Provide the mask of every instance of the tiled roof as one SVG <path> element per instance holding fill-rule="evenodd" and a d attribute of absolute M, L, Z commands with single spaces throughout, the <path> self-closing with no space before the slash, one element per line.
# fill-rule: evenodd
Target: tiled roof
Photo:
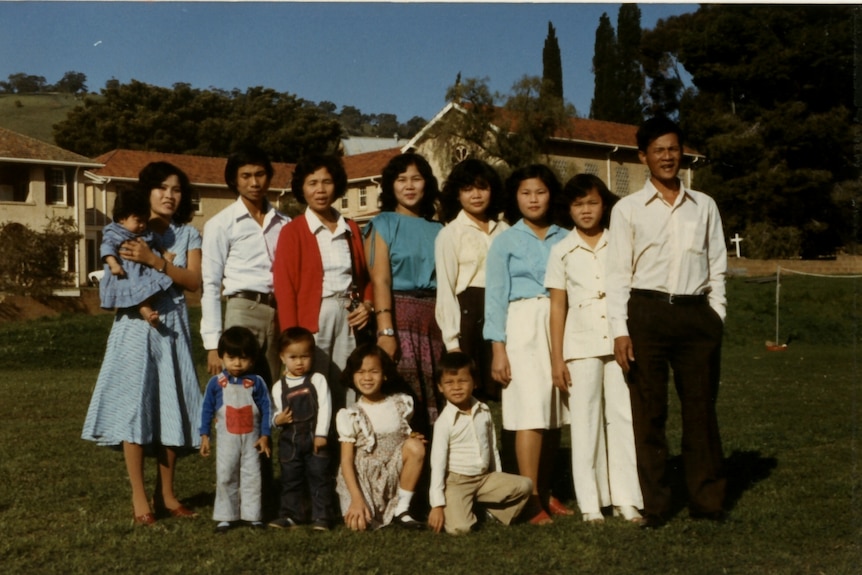
<path fill-rule="evenodd" d="M 166 161 L 175 165 L 184 171 L 194 185 L 215 186 L 224 186 L 224 171 L 226 159 L 221 158 L 120 149 L 99 156 L 96 160 L 105 166 L 89 171 L 101 177 L 132 180 L 136 180 L 141 169 L 151 161 Z M 343 160 L 349 181 L 380 175 L 382 169 L 390 159 L 400 153 L 400 148 L 389 149 L 344 157 Z M 281 163 L 275 162 L 274 167 L 274 175 L 271 190 L 288 189 L 290 185 L 290 180 L 295 164 Z"/>
<path fill-rule="evenodd" d="M 97 162 L 86 157 L 42 141 L 4 128 L 0 128 L 0 159 L 9 159 L 29 161 L 41 161 L 53 163 L 61 163 L 85 166 L 98 166 Z"/>
<path fill-rule="evenodd" d="M 401 148 L 397 147 L 388 149 L 347 156 L 343 158 L 344 165 L 349 180 L 354 180 L 376 176 L 379 176 L 387 163 L 394 157 L 401 153 Z"/>
<path fill-rule="evenodd" d="M 98 157 L 97 161 L 103 163 L 104 167 L 90 171 L 101 177 L 136 180 L 141 169 L 149 163 L 156 161 L 165 161 L 175 165 L 185 172 L 193 185 L 216 186 L 225 186 L 224 173 L 226 158 L 220 158 L 200 156 L 120 149 L 109 152 Z M 283 189 L 288 187 L 294 164 L 273 163 L 274 175 L 271 189 Z"/>

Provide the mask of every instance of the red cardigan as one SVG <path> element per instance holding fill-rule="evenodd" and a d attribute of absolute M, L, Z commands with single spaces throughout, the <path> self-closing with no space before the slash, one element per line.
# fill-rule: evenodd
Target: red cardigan
<path fill-rule="evenodd" d="M 296 326 L 302 326 L 314 333 L 319 331 L 319 318 L 323 286 L 323 266 L 316 237 L 311 233 L 305 215 L 300 215 L 283 227 L 279 235 L 273 269 L 274 292 L 277 302 L 280 329 Z M 349 219 L 345 219 L 351 232 L 348 240 L 352 245 L 354 276 L 365 301 L 372 301 L 372 288 L 367 267 L 361 233 L 356 223 Z"/>

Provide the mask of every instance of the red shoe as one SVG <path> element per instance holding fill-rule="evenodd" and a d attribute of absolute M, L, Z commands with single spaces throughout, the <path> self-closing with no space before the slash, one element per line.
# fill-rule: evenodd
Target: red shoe
<path fill-rule="evenodd" d="M 173 509 L 167 509 L 168 513 L 175 518 L 195 518 L 199 515 L 194 511 L 181 504 L 179 506 Z"/>
<path fill-rule="evenodd" d="M 570 516 L 576 513 L 571 509 L 567 507 L 560 501 L 555 497 L 551 496 L 548 505 L 548 509 L 552 515 Z"/>
<path fill-rule="evenodd" d="M 553 519 L 549 516 L 547 512 L 541 509 L 539 512 L 527 521 L 532 525 L 547 525 L 553 523 Z"/>

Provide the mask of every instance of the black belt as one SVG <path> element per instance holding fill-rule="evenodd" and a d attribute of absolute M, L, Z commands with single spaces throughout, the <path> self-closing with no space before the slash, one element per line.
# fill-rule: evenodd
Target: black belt
<path fill-rule="evenodd" d="M 264 304 L 272 308 L 276 308 L 276 300 L 274 295 L 245 290 L 241 290 L 226 297 L 229 299 L 234 298 L 239 298 Z"/>
<path fill-rule="evenodd" d="M 693 305 L 708 304 L 708 299 L 707 294 L 690 295 L 684 294 L 671 294 L 664 292 L 654 290 L 634 289 L 631 289 L 631 295 L 665 302 L 669 304 L 680 305 Z"/>

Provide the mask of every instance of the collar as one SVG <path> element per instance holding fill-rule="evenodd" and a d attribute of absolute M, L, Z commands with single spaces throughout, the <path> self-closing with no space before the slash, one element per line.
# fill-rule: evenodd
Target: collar
<path fill-rule="evenodd" d="M 475 397 L 471 397 L 471 406 L 469 414 L 460 410 L 460 409 L 447 400 L 446 405 L 446 409 L 450 410 L 453 414 L 451 418 L 453 423 L 458 420 L 459 417 L 466 417 L 475 418 L 476 414 L 481 411 L 490 413 L 490 410 L 486 404 L 477 400 Z"/>
<path fill-rule="evenodd" d="M 283 220 L 285 224 L 290 219 L 286 215 L 281 213 L 273 207 L 266 197 L 263 204 L 264 214 L 263 229 L 268 228 L 271 223 L 278 220 Z M 238 194 L 235 202 L 228 207 L 232 210 L 231 214 L 236 221 L 246 218 L 252 218 L 248 209 L 242 201 L 242 197 Z"/>
<path fill-rule="evenodd" d="M 304 214 L 307 221 L 310 232 L 315 235 L 322 229 L 328 229 L 320 219 L 317 214 L 308 208 L 307 207 Z M 342 234 L 349 234 L 350 231 L 345 219 L 334 207 L 330 208 L 337 214 L 336 228 L 332 236 L 338 236 Z"/>
<path fill-rule="evenodd" d="M 457 222 L 462 225 L 471 227 L 485 233 L 473 219 L 462 209 L 458 213 L 453 221 Z M 488 222 L 488 230 L 487 234 L 491 235 L 499 224 L 498 220 L 491 218 Z"/>
<path fill-rule="evenodd" d="M 644 187 L 645 196 L 643 199 L 645 205 L 649 204 L 655 200 L 665 202 L 665 200 L 650 179 L 648 178 Z M 685 186 L 681 179 L 678 179 L 680 187 L 680 192 L 675 202 L 671 207 L 675 207 L 679 205 L 684 201 L 692 201 L 697 203 L 695 198 Z"/>
<path fill-rule="evenodd" d="M 254 384 L 254 375 L 246 373 L 236 377 L 230 375 L 226 369 L 223 369 L 221 373 L 218 377 L 218 383 L 223 388 L 230 383 L 231 384 L 241 384 L 246 388 L 252 387 Z"/>
<path fill-rule="evenodd" d="M 566 253 L 571 253 L 579 249 L 582 249 L 591 253 L 596 253 L 608 245 L 607 237 L 608 237 L 607 229 L 602 229 L 602 235 L 594 248 L 590 247 L 577 231 L 577 229 L 573 229 L 569 234 L 570 240 L 569 239 L 570 245 Z"/>
<path fill-rule="evenodd" d="M 528 234 L 537 239 L 539 239 L 533 230 L 525 223 L 523 218 L 521 218 L 509 229 L 515 229 Z M 555 224 L 551 224 L 546 232 L 545 237 L 542 241 L 545 242 L 550 238 L 565 230 Z"/>

